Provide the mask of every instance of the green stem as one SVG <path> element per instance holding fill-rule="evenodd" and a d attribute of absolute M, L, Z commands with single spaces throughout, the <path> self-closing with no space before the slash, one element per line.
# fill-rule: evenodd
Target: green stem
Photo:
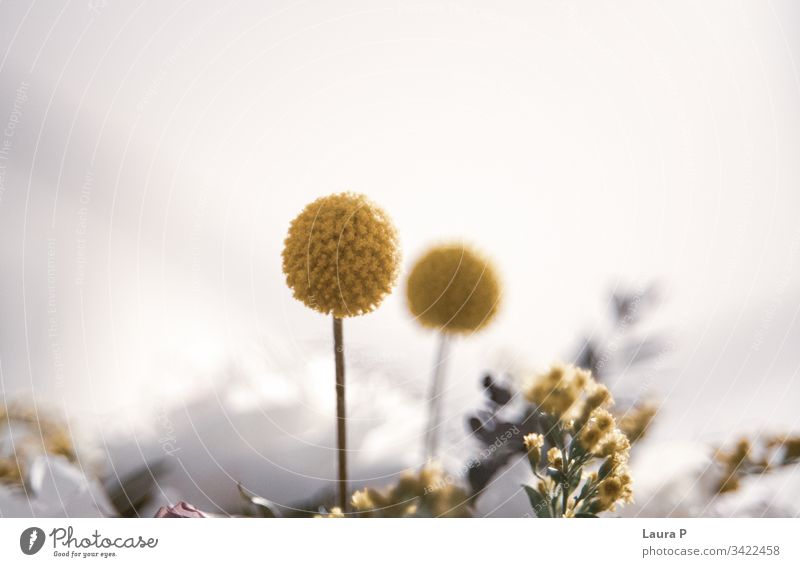
<path fill-rule="evenodd" d="M 566 468 L 566 457 L 563 457 L 562 468 L 562 479 L 561 483 L 562 497 L 562 514 L 566 514 L 569 497 L 569 479 L 567 475 Z"/>
<path fill-rule="evenodd" d="M 430 386 L 428 404 L 428 420 L 425 435 L 425 459 L 435 459 L 438 455 L 439 430 L 441 426 L 442 403 L 446 361 L 449 349 L 449 338 L 445 332 L 439 332 L 439 343 Z"/>
<path fill-rule="evenodd" d="M 337 441 L 338 469 L 338 504 L 344 514 L 348 512 L 348 500 L 347 496 L 348 488 L 346 436 L 345 374 L 344 351 L 343 338 L 342 319 L 333 316 L 333 324 L 336 382 Z"/>

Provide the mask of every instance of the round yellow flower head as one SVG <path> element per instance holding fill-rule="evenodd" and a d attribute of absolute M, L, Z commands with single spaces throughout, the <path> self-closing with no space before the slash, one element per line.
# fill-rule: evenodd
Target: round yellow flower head
<path fill-rule="evenodd" d="M 341 193 L 319 198 L 307 206 L 291 223 L 282 254 L 283 268 L 288 286 L 292 289 L 294 297 L 313 309 L 340 318 L 365 314 L 377 308 L 385 296 L 391 292 L 399 273 L 400 261 L 399 241 L 396 229 L 388 215 L 364 195 L 352 193 Z"/>
<path fill-rule="evenodd" d="M 477 331 L 491 322 L 498 310 L 501 292 L 501 284 L 495 268 L 489 261 L 474 250 L 461 244 L 449 244 L 434 247 L 421 257 L 413 267 L 407 280 L 407 298 L 410 312 L 425 326 L 453 333 L 465 333 Z"/>

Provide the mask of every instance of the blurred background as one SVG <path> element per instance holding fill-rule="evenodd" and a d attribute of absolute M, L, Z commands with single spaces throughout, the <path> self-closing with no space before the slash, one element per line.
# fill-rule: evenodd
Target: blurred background
<path fill-rule="evenodd" d="M 800 74 L 800 6 L 793 2 L 441 2 L 129 2 L 82 0 L 57 4 L 11 1 L 0 4 L 0 387 L 4 403 L 39 408 L 66 425 L 77 454 L 61 474 L 49 463 L 39 480 L 55 489 L 49 500 L 0 486 L 1 515 L 90 515 L 109 512 L 104 492 L 132 479 L 148 486 L 139 514 L 180 498 L 215 513 L 239 513 L 238 483 L 289 511 L 332 490 L 334 475 L 334 396 L 330 321 L 293 300 L 281 274 L 280 253 L 290 219 L 317 196 L 349 189 L 367 194 L 392 214 L 401 236 L 405 269 L 432 243 L 457 238 L 474 244 L 494 259 L 505 283 L 501 313 L 485 332 L 456 342 L 451 351 L 446 388 L 444 464 L 455 470 L 479 449 L 467 421 L 484 402 L 486 372 L 515 384 L 556 360 L 579 360 L 588 344 L 609 355 L 605 379 L 619 399 L 656 399 L 661 409 L 633 465 L 638 497 L 627 515 L 799 514 L 800 473 L 795 469 L 749 483 L 734 500 L 697 497 L 712 448 L 748 436 L 798 432 L 800 392 L 800 225 Z M 427 388 L 436 342 L 407 313 L 402 278 L 398 288 L 373 315 L 346 320 L 352 486 L 381 486 L 421 463 Z M 529 505 L 518 489 L 530 472 L 509 462 L 478 499 L 476 515 L 522 516 Z M 656 296 L 635 328 L 610 316 L 620 296 Z M 624 348 L 644 342 L 656 346 L 634 365 Z"/>

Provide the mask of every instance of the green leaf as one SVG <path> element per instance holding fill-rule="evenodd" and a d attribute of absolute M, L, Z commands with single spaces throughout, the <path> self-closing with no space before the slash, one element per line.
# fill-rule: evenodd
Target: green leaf
<path fill-rule="evenodd" d="M 582 488 L 578 496 L 578 500 L 582 500 L 587 497 L 590 491 L 592 483 L 587 479 Z"/>
<path fill-rule="evenodd" d="M 539 518 L 547 518 L 552 517 L 549 505 L 546 497 L 530 486 L 523 485 L 533 509 L 534 515 Z"/>
<path fill-rule="evenodd" d="M 612 457 L 608 457 L 603 463 L 598 471 L 598 479 L 603 480 L 611 474 L 614 470 L 614 462 Z"/>
<path fill-rule="evenodd" d="M 563 474 L 560 470 L 553 467 L 548 467 L 546 471 L 547 475 L 551 477 L 557 484 L 564 484 L 564 478 Z"/>
<path fill-rule="evenodd" d="M 574 492 L 577 488 L 582 478 L 582 467 L 580 467 L 575 471 L 573 472 L 570 478 L 569 489 L 570 487 L 570 492 Z"/>

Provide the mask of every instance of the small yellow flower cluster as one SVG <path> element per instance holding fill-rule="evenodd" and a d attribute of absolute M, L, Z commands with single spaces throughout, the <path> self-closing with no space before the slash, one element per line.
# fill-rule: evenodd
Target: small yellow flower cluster
<path fill-rule="evenodd" d="M 409 274 L 406 291 L 409 309 L 422 325 L 449 333 L 470 333 L 481 329 L 493 320 L 500 304 L 501 290 L 500 279 L 492 263 L 478 252 L 462 244 L 447 244 L 432 248 L 417 261 Z"/>
<path fill-rule="evenodd" d="M 340 193 L 319 198 L 307 206 L 292 222 L 285 240 L 282 258 L 287 284 L 292 290 L 294 297 L 313 309 L 340 318 L 361 315 L 376 309 L 386 295 L 390 293 L 399 274 L 400 258 L 398 234 L 389 216 L 364 195 L 352 193 Z"/>
<path fill-rule="evenodd" d="M 325 513 L 318 514 L 313 517 L 317 518 L 343 518 L 345 517 L 343 513 L 341 508 L 335 505 L 329 512 Z"/>
<path fill-rule="evenodd" d="M 736 491 L 740 486 L 740 477 L 743 476 L 752 465 L 756 465 L 763 470 L 768 469 L 768 464 L 765 460 L 759 463 L 754 462 L 751 456 L 751 445 L 749 440 L 745 438 L 741 438 L 730 452 L 718 451 L 717 456 L 718 461 L 723 465 L 724 472 L 718 486 L 718 492 L 723 493 Z"/>
<path fill-rule="evenodd" d="M 586 414 L 596 407 L 613 403 L 609 391 L 603 386 L 599 385 L 593 380 L 589 371 L 570 365 L 556 364 L 547 372 L 537 377 L 524 394 L 528 401 L 537 406 L 540 411 L 556 416 L 566 422 L 571 419 L 579 416 L 579 411 L 582 407 Z M 585 403 L 581 407 L 579 403 L 585 399 Z"/>
<path fill-rule="evenodd" d="M 652 402 L 647 402 L 628 409 L 622 414 L 618 416 L 619 427 L 626 435 L 632 444 L 645 436 L 658 410 L 658 406 Z"/>
<path fill-rule="evenodd" d="M 396 484 L 383 490 L 366 488 L 353 493 L 351 501 L 353 508 L 361 517 L 468 517 L 472 515 L 467 491 L 458 485 L 436 465 L 427 465 L 416 473 L 410 472 L 404 473 Z"/>
<path fill-rule="evenodd" d="M 632 482 L 627 466 L 629 458 L 630 442 L 624 433 L 617 427 L 615 419 L 608 410 L 601 407 L 593 410 L 577 435 L 580 443 L 586 451 L 599 458 L 605 459 L 600 469 L 600 475 L 602 479 L 599 484 L 599 503 L 596 507 L 597 511 L 614 510 L 616 501 L 628 502 L 632 501 Z"/>
<path fill-rule="evenodd" d="M 608 477 L 599 484 L 599 504 L 597 508 L 598 511 L 614 511 L 616 503 L 620 501 L 628 503 L 632 501 L 632 480 L 626 468 L 625 469 L 612 476 Z"/>
<path fill-rule="evenodd" d="M 555 447 L 551 447 L 548 451 L 547 455 L 548 461 L 549 466 L 556 468 L 561 468 L 563 465 L 563 457 L 562 452 L 559 448 Z"/>
<path fill-rule="evenodd" d="M 627 454 L 630 447 L 629 441 L 623 432 L 617 428 L 615 419 L 605 408 L 599 408 L 594 410 L 578 432 L 580 442 L 587 451 L 601 457 L 608 457 L 616 455 Z"/>
<path fill-rule="evenodd" d="M 630 442 L 609 409 L 614 402 L 607 388 L 594 380 L 590 372 L 573 366 L 560 364 L 554 366 L 535 380 L 526 391 L 526 397 L 541 414 L 540 423 L 546 424 L 543 436 L 532 433 L 525 436 L 524 441 L 534 473 L 539 480 L 537 489 L 525 488 L 537 515 L 559 515 L 567 517 L 590 515 L 613 510 L 617 504 L 633 501 L 632 481 L 628 468 Z M 546 469 L 538 471 L 542 448 L 546 441 L 548 445 Z M 594 467 L 592 472 L 584 473 L 584 467 Z"/>
<path fill-rule="evenodd" d="M 523 438 L 523 440 L 525 447 L 529 451 L 536 448 L 541 449 L 544 444 L 544 437 L 540 434 L 529 433 L 531 434 L 526 434 Z"/>
<path fill-rule="evenodd" d="M 769 437 L 761 444 L 755 446 L 745 437 L 740 438 L 730 451 L 717 450 L 716 459 L 724 471 L 717 485 L 717 493 L 734 492 L 740 488 L 742 478 L 749 475 L 762 475 L 778 468 L 797 464 L 800 460 L 800 436 L 791 436 L 783 435 Z"/>
<path fill-rule="evenodd" d="M 541 450 L 544 445 L 544 437 L 540 434 L 528 433 L 523 438 L 523 443 L 528 453 L 528 457 L 533 467 L 537 467 L 541 458 Z"/>
<path fill-rule="evenodd" d="M 800 436 L 794 436 L 782 435 L 770 437 L 767 442 L 767 448 L 773 451 L 778 451 L 782 453 L 777 459 L 779 464 L 783 466 L 797 463 L 800 459 Z"/>

